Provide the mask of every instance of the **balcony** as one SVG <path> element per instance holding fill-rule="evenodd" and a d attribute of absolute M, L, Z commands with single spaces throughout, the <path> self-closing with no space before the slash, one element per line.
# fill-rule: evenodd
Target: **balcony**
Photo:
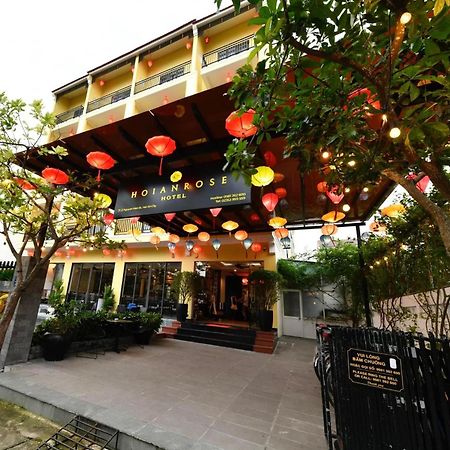
<path fill-rule="evenodd" d="M 227 45 L 206 53 L 202 57 L 202 67 L 206 67 L 210 65 L 224 60 L 240 54 L 249 50 L 254 47 L 254 36 L 250 35 L 243 38 L 239 40 L 233 42 Z"/>
<path fill-rule="evenodd" d="M 106 95 L 102 97 L 92 101 L 88 103 L 87 110 L 88 113 L 103 107 L 109 105 L 113 104 L 129 97 L 131 92 L 131 85 L 130 85 L 123 88 Z"/>
<path fill-rule="evenodd" d="M 115 219 L 115 226 L 114 235 L 128 235 L 133 234 L 133 230 L 138 230 L 142 233 L 151 233 L 151 228 L 149 224 L 141 222 L 134 223 L 128 218 L 124 219 Z"/>
<path fill-rule="evenodd" d="M 84 109 L 83 105 L 80 105 L 76 107 L 62 113 L 56 115 L 56 124 L 61 124 L 59 123 L 65 122 L 71 119 L 77 118 L 83 114 L 83 109 Z"/>

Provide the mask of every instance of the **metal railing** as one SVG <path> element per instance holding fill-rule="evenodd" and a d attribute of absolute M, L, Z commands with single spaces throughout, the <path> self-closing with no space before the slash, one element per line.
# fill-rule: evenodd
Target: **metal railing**
<path fill-rule="evenodd" d="M 116 102 L 120 101 L 129 97 L 131 92 L 131 85 L 125 87 L 88 103 L 87 112 L 90 112 Z"/>
<path fill-rule="evenodd" d="M 73 108 L 69 110 L 62 113 L 56 115 L 55 120 L 56 118 L 56 124 L 58 124 L 74 118 L 76 118 L 82 115 L 83 113 L 83 109 L 84 109 L 83 105 L 79 105 L 79 106 Z"/>
<path fill-rule="evenodd" d="M 224 46 L 203 54 L 202 59 L 202 67 L 205 67 L 220 61 L 249 50 L 254 47 L 254 35 L 250 35 L 238 40 Z"/>
<path fill-rule="evenodd" d="M 136 83 L 135 90 L 135 94 L 143 91 L 168 82 L 181 77 L 189 73 L 190 71 L 190 61 L 188 61 L 179 65 L 159 73 L 140 81 Z"/>
<path fill-rule="evenodd" d="M 120 219 L 115 220 L 115 226 L 114 235 L 122 235 L 133 234 L 133 230 L 137 230 L 143 233 L 151 233 L 151 228 L 149 224 L 141 222 L 135 222 L 137 223 L 132 222 L 130 218 L 126 218 Z"/>

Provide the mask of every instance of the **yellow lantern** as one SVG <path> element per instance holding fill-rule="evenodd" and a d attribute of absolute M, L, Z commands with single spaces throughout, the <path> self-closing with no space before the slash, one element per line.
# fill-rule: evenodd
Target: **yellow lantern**
<path fill-rule="evenodd" d="M 345 214 L 341 212 L 337 211 L 331 211 L 322 216 L 322 220 L 326 222 L 335 223 L 333 222 L 338 222 L 345 218 Z"/>
<path fill-rule="evenodd" d="M 198 235 L 198 237 L 199 241 L 206 242 L 210 240 L 210 236 L 209 233 L 205 232 L 200 232 Z"/>
<path fill-rule="evenodd" d="M 274 228 L 279 228 L 284 227 L 284 226 L 287 222 L 288 221 L 284 218 L 275 216 L 268 221 L 268 224 Z"/>
<path fill-rule="evenodd" d="M 192 233 L 196 232 L 198 230 L 198 226 L 194 224 L 187 224 L 183 226 L 183 230 L 189 234 Z"/>
<path fill-rule="evenodd" d="M 401 204 L 393 204 L 386 207 L 381 210 L 381 215 L 386 216 L 393 218 L 397 218 L 398 217 L 405 212 L 405 207 Z"/>
<path fill-rule="evenodd" d="M 238 241 L 243 241 L 248 238 L 248 234 L 247 232 L 243 230 L 240 230 L 236 232 L 234 236 Z"/>
<path fill-rule="evenodd" d="M 182 178 L 182 173 L 180 171 L 176 171 L 171 174 L 170 179 L 173 182 L 177 182 L 181 180 Z"/>
<path fill-rule="evenodd" d="M 151 230 L 151 232 L 157 235 L 162 235 L 166 233 L 164 229 L 161 227 L 152 227 Z"/>
<path fill-rule="evenodd" d="M 176 244 L 180 241 L 180 237 L 178 235 L 174 234 L 170 234 L 169 237 L 169 242 Z"/>
<path fill-rule="evenodd" d="M 239 224 L 233 221 L 227 221 L 222 224 L 222 228 L 223 228 L 231 233 L 231 231 L 232 231 L 239 227 Z"/>
<path fill-rule="evenodd" d="M 288 237 L 289 233 L 289 231 L 285 228 L 277 228 L 274 233 L 277 238 L 280 239 L 287 237 Z"/>
<path fill-rule="evenodd" d="M 95 193 L 94 196 L 94 200 L 100 203 L 100 206 L 103 208 L 108 208 L 112 203 L 112 199 L 108 195 L 100 193 Z"/>
<path fill-rule="evenodd" d="M 260 166 L 256 168 L 256 173 L 251 176 L 251 184 L 258 187 L 266 186 L 270 184 L 273 180 L 274 178 L 274 172 L 270 167 L 266 166 Z"/>
<path fill-rule="evenodd" d="M 323 235 L 328 236 L 330 236 L 336 234 L 338 230 L 338 228 L 336 225 L 332 224 L 326 224 L 321 227 L 321 231 Z"/>
<path fill-rule="evenodd" d="M 274 176 L 273 182 L 276 183 L 278 183 L 284 180 L 285 177 L 284 174 L 280 173 L 275 173 Z"/>

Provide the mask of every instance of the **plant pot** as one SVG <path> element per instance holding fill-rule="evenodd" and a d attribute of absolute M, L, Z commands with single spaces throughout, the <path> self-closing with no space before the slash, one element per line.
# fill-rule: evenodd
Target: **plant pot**
<path fill-rule="evenodd" d="M 176 318 L 177 316 L 177 321 L 181 322 L 185 322 L 187 317 L 188 311 L 188 304 L 178 304 L 177 307 L 177 311 Z"/>
<path fill-rule="evenodd" d="M 134 333 L 134 336 L 136 344 L 141 345 L 148 345 L 154 333 L 153 330 L 149 329 L 141 328 Z"/>
<path fill-rule="evenodd" d="M 54 333 L 49 333 L 43 336 L 41 344 L 43 352 L 43 356 L 45 360 L 50 361 L 58 361 L 63 360 L 66 353 L 70 344 L 66 337 L 62 335 Z"/>
<path fill-rule="evenodd" d="M 259 314 L 259 323 L 261 331 L 272 331 L 273 317 L 273 312 L 272 310 L 266 311 L 268 310 L 261 310 Z"/>

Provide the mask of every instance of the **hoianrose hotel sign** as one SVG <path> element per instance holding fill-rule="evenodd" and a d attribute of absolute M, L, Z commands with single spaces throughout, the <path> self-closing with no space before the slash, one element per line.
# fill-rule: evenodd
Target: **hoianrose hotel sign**
<path fill-rule="evenodd" d="M 162 181 L 159 177 L 144 183 L 138 181 L 121 186 L 118 193 L 114 214 L 116 218 L 123 218 L 156 214 L 162 213 L 202 209 L 235 205 L 249 204 L 251 200 L 251 187 L 246 184 L 242 177 L 236 180 L 231 174 L 217 170 L 213 172 L 209 171 L 203 176 L 183 176 L 179 182 L 172 182 L 166 179 Z"/>

